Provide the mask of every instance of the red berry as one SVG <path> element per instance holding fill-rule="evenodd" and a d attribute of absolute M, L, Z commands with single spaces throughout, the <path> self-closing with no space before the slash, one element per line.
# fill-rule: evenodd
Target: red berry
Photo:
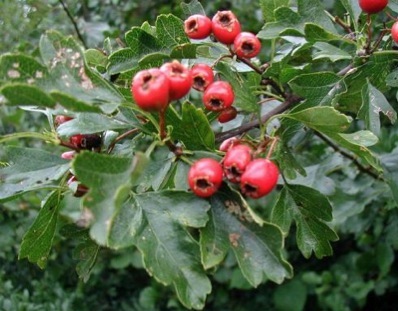
<path fill-rule="evenodd" d="M 212 23 L 210 19 L 206 16 L 204 15 L 196 14 L 187 18 L 184 22 L 184 30 L 188 37 L 192 39 L 204 39 L 210 35 L 212 31 Z"/>
<path fill-rule="evenodd" d="M 169 96 L 170 100 L 176 100 L 181 98 L 186 95 L 189 91 L 192 85 L 192 76 L 190 70 L 183 65 L 179 61 L 175 60 L 164 64 L 159 69 L 166 74 L 169 80 Z"/>
<path fill-rule="evenodd" d="M 388 2 L 388 0 L 359 0 L 359 5 L 362 10 L 367 13 L 372 14 L 377 13 L 383 10 L 387 6 Z"/>
<path fill-rule="evenodd" d="M 240 23 L 234 14 L 230 11 L 218 11 L 212 20 L 212 31 L 216 39 L 220 42 L 226 44 L 232 44 L 235 38 L 241 31 L 241 27 Z"/>
<path fill-rule="evenodd" d="M 234 146 L 239 144 L 240 142 L 238 138 L 236 137 L 231 137 L 222 142 L 219 148 L 220 151 L 226 152 L 231 148 Z"/>
<path fill-rule="evenodd" d="M 188 182 L 190 187 L 195 194 L 200 197 L 208 197 L 214 194 L 218 190 L 222 183 L 223 177 L 223 172 L 221 164 L 215 160 L 211 158 L 202 158 L 194 163 L 191 167 L 188 173 Z"/>
<path fill-rule="evenodd" d="M 197 90 L 203 92 L 212 82 L 213 84 L 214 78 L 213 69 L 209 66 L 205 64 L 196 64 L 191 68 L 192 80 L 193 78 L 193 83 L 192 87 Z"/>
<path fill-rule="evenodd" d="M 57 127 L 62 124 L 73 119 L 72 117 L 64 115 L 57 115 L 54 120 L 54 124 L 56 128 Z"/>
<path fill-rule="evenodd" d="M 146 111 L 159 111 L 165 109 L 169 103 L 169 86 L 170 82 L 166 74 L 161 71 L 162 70 L 155 68 L 151 68 L 153 69 L 143 70 L 137 73 L 134 77 L 132 82 L 131 89 L 132 95 L 137 105 L 142 109 Z"/>
<path fill-rule="evenodd" d="M 230 121 L 236 118 L 236 117 L 238 113 L 235 107 L 231 106 L 231 107 L 225 109 L 221 111 L 221 112 L 218 117 L 218 121 L 221 123 L 225 123 Z"/>
<path fill-rule="evenodd" d="M 252 198 L 258 198 L 262 197 L 266 195 L 273 190 L 277 183 L 279 174 L 279 170 L 277 166 L 271 161 L 267 159 L 255 159 L 247 165 L 245 170 L 241 177 L 240 186 L 242 193 Z"/>
<path fill-rule="evenodd" d="M 101 137 L 97 134 L 78 134 L 70 137 L 70 142 L 76 149 L 80 149 L 95 150 L 100 148 L 102 141 Z"/>
<path fill-rule="evenodd" d="M 391 34 L 392 38 L 395 43 L 398 43 L 398 21 L 394 23 L 391 29 Z"/>
<path fill-rule="evenodd" d="M 236 37 L 234 41 L 234 50 L 237 56 L 243 58 L 252 58 L 256 56 L 260 53 L 261 47 L 261 43 L 257 36 L 249 32 L 240 32 Z"/>
<path fill-rule="evenodd" d="M 252 160 L 252 151 L 250 147 L 246 145 L 240 144 L 242 145 L 237 145 L 230 148 L 227 152 L 222 162 L 224 174 L 229 181 L 236 183 L 240 182 L 241 176 L 245 171 L 247 166 Z"/>
<path fill-rule="evenodd" d="M 203 95 L 203 102 L 206 108 L 207 109 L 213 111 L 221 111 L 229 107 L 233 104 L 234 98 L 234 94 L 233 90 L 231 86 L 228 82 L 224 81 L 215 81 L 207 87 Z"/>

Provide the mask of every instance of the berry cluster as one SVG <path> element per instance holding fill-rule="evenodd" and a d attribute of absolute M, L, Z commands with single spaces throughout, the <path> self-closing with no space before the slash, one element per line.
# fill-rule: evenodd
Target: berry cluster
<path fill-rule="evenodd" d="M 238 111 L 232 106 L 234 99 L 234 94 L 232 86 L 227 81 L 214 81 L 214 76 L 212 68 L 205 64 L 197 63 L 190 70 L 178 61 L 174 61 L 165 63 L 159 68 L 155 68 L 139 71 L 133 78 L 131 89 L 132 95 L 137 105 L 145 111 L 164 111 L 171 101 L 180 99 L 188 94 L 191 88 L 203 92 L 203 102 L 206 109 L 211 111 L 220 112 L 219 119 L 221 123 L 230 121 L 236 117 Z"/>
<path fill-rule="evenodd" d="M 249 32 L 242 32 L 240 23 L 232 11 L 218 11 L 211 20 L 207 16 L 196 14 L 191 16 L 184 21 L 184 30 L 188 37 L 192 39 L 204 39 L 208 37 L 212 34 L 218 42 L 228 45 L 232 45 L 232 52 L 236 54 L 240 58 L 252 58 L 258 55 L 261 49 L 261 44 L 258 38 L 253 34 Z"/>
<path fill-rule="evenodd" d="M 67 151 L 62 153 L 61 156 L 63 159 L 70 160 L 75 156 L 76 152 L 83 150 L 98 151 L 101 147 L 102 143 L 102 139 L 100 135 L 96 134 L 77 134 L 71 136 L 68 142 L 62 142 L 63 145 L 71 148 L 74 150 Z M 67 182 L 67 185 L 74 191 L 74 195 L 77 197 L 83 196 L 89 189 L 84 185 L 79 182 L 73 172 L 70 172 L 70 177 Z M 54 124 L 55 128 L 56 128 L 62 124 L 69 121 L 73 119 L 72 117 L 63 115 L 57 115 L 54 120 Z"/>
<path fill-rule="evenodd" d="M 252 148 L 247 145 L 240 143 L 236 138 L 225 142 L 220 146 L 220 150 L 226 152 L 224 158 L 219 162 L 211 158 L 203 158 L 195 162 L 191 167 L 188 174 L 188 182 L 191 189 L 197 196 L 206 198 L 214 194 L 220 187 L 224 178 L 230 182 L 239 184 L 241 193 L 247 196 L 255 199 L 263 197 L 272 191 L 278 182 L 279 170 L 275 163 L 268 159 L 260 158 L 254 158 Z"/>

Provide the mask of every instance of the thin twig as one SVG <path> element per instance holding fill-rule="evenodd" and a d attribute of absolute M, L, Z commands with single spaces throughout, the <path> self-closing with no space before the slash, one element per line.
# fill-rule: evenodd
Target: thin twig
<path fill-rule="evenodd" d="M 351 34 L 353 32 L 350 26 L 343 21 L 340 17 L 336 16 L 335 15 L 334 20 L 339 26 L 340 26 L 349 34 Z"/>
<path fill-rule="evenodd" d="M 371 169 L 371 167 L 366 167 L 360 163 L 356 157 L 352 154 L 341 148 L 335 144 L 330 140 L 318 131 L 314 131 L 314 134 L 318 137 L 324 142 L 337 152 L 341 154 L 343 156 L 352 161 L 355 166 L 362 172 L 367 174 L 373 178 L 377 180 L 384 180 L 382 176 L 380 176 Z"/>
<path fill-rule="evenodd" d="M 255 120 L 251 122 L 244 124 L 238 128 L 223 132 L 216 135 L 216 142 L 220 143 L 221 142 L 229 138 L 240 135 L 249 131 L 254 128 L 258 127 L 259 125 L 264 123 L 274 116 L 283 112 L 287 110 L 302 100 L 302 98 L 294 95 L 290 95 L 285 101 L 264 115 L 262 116 L 260 120 Z"/>
<path fill-rule="evenodd" d="M 380 33 L 373 47 L 370 51 L 369 53 L 371 54 L 375 52 L 378 48 L 381 43 L 383 38 L 389 31 L 390 30 L 384 29 L 380 32 Z"/>
<path fill-rule="evenodd" d="M 116 144 L 117 143 L 125 138 L 138 132 L 139 132 L 139 129 L 135 128 L 130 130 L 129 130 L 124 133 L 123 133 L 116 138 L 109 146 L 107 152 L 110 153 L 111 153 L 114 148 Z"/>
<path fill-rule="evenodd" d="M 63 0 L 58 0 L 61 5 L 62 5 L 63 9 L 72 23 L 74 27 L 76 33 L 78 37 L 82 43 L 85 49 L 87 49 L 88 48 L 84 39 L 79 29 L 77 24 L 67 6 L 64 2 Z"/>

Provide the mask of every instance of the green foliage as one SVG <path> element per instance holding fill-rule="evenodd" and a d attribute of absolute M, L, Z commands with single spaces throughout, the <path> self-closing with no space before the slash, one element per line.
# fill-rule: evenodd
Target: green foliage
<path fill-rule="evenodd" d="M 59 3 L 23 2 L 32 10 L 20 29 L 33 25 L 42 26 L 51 15 L 51 7 L 65 14 L 75 12 L 77 24 L 43 31 L 40 37 L 27 32 L 24 37 L 34 46 L 7 48 L 0 57 L 1 130 L 0 171 L 1 233 L 0 262 L 5 268 L 0 275 L 0 308 L 7 310 L 148 310 L 219 309 L 332 310 L 339 311 L 375 307 L 384 310 L 380 300 L 394 297 L 398 278 L 394 263 L 397 248 L 398 164 L 396 159 L 397 53 L 389 35 L 381 27 L 392 25 L 388 15 L 397 15 L 398 5 L 390 0 L 389 14 L 381 13 L 366 21 L 356 1 L 266 0 L 250 3 L 236 1 L 235 12 L 244 30 L 255 32 L 263 44 L 261 55 L 251 60 L 238 58 L 230 48 L 211 39 L 190 40 L 184 32 L 183 19 L 192 14 L 211 14 L 229 4 L 217 1 L 207 4 L 194 0 L 188 3 L 160 5 L 153 2 L 105 1 L 104 6 L 93 0 L 62 7 Z M 157 66 L 176 58 L 188 67 L 198 62 L 212 65 L 218 79 L 228 81 L 234 90 L 239 117 L 226 124 L 217 123 L 217 113 L 204 110 L 199 92 L 194 91 L 159 113 L 141 111 L 130 95 L 131 78 L 140 70 Z M 278 164 L 280 175 L 277 187 L 265 198 L 255 200 L 242 196 L 238 186 L 226 181 L 215 195 L 207 199 L 196 197 L 188 186 L 187 175 L 191 162 L 208 156 L 222 162 L 223 152 L 218 150 L 223 139 L 238 136 L 255 149 L 255 157 L 269 157 Z M 78 134 L 96 134 L 102 142 L 100 147 L 80 151 L 68 138 Z M 25 261 L 12 265 L 17 256 L 43 268 L 30 280 L 24 280 L 17 272 L 36 268 Z M 135 23 L 122 15 L 140 9 L 150 15 L 138 16 Z M 54 123 L 55 116 L 66 114 L 74 119 L 59 126 Z M 72 160 L 61 159 L 60 153 L 76 150 Z M 8 47 L 15 33 L 11 31 L 4 41 Z M 104 31 L 85 32 L 89 24 Z M 107 24 L 96 19 L 103 14 L 110 18 Z M 0 23 L 14 24 L 2 13 Z M 91 10 L 91 20 L 77 14 Z M 34 12 L 41 7 L 42 22 Z M 10 12 L 11 4 L 7 3 L 2 12 Z M 253 18 L 256 12 L 264 21 Z M 78 40 L 69 34 L 77 31 Z M 71 276 L 72 265 L 77 271 Z"/>

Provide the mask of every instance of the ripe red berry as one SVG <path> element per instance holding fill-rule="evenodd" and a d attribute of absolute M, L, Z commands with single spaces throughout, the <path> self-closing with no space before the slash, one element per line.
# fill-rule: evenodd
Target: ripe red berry
<path fill-rule="evenodd" d="M 252 160 L 252 150 L 249 146 L 241 144 L 242 145 L 237 145 L 230 148 L 227 152 L 222 162 L 224 174 L 229 181 L 236 183 L 240 182 L 241 176 L 245 171 L 247 166 Z"/>
<path fill-rule="evenodd" d="M 235 38 L 241 31 L 241 27 L 240 23 L 234 14 L 230 11 L 218 11 L 212 19 L 212 31 L 216 39 L 220 42 L 226 44 L 232 44 Z"/>
<path fill-rule="evenodd" d="M 192 87 L 197 90 L 203 92 L 212 82 L 213 84 L 214 78 L 213 69 L 209 66 L 208 65 L 199 63 L 200 64 L 196 64 L 191 68 L 191 72 L 193 81 Z"/>
<path fill-rule="evenodd" d="M 240 32 L 236 37 L 234 41 L 234 50 L 237 56 L 243 58 L 252 58 L 256 56 L 260 53 L 261 47 L 261 43 L 257 36 L 249 32 Z"/>
<path fill-rule="evenodd" d="M 64 115 L 57 115 L 54 120 L 54 124 L 56 128 L 57 127 L 62 124 L 73 119 L 72 117 Z"/>
<path fill-rule="evenodd" d="M 134 77 L 132 82 L 131 89 L 132 95 L 137 105 L 142 109 L 146 111 L 159 111 L 165 109 L 169 103 L 169 95 L 170 83 L 167 75 L 157 68 L 151 68 L 153 69 L 143 70 L 137 73 Z"/>
<path fill-rule="evenodd" d="M 212 23 L 210 19 L 206 16 L 204 15 L 196 14 L 187 18 L 184 22 L 184 30 L 188 37 L 192 39 L 204 39 L 210 35 L 212 31 Z"/>
<path fill-rule="evenodd" d="M 77 149 L 95 150 L 100 148 L 102 141 L 101 137 L 97 134 L 77 134 L 70 137 L 70 143 Z"/>
<path fill-rule="evenodd" d="M 219 150 L 223 152 L 227 152 L 228 150 L 234 146 L 239 144 L 240 142 L 238 138 L 236 137 L 232 137 L 227 139 L 222 142 L 219 148 Z"/>
<path fill-rule="evenodd" d="M 232 87 L 228 82 L 224 81 L 215 81 L 207 87 L 208 88 L 204 91 L 203 98 L 203 102 L 206 108 L 211 111 L 221 111 L 229 107 L 233 104 L 234 98 L 234 93 Z"/>
<path fill-rule="evenodd" d="M 277 166 L 271 161 L 267 159 L 255 159 L 247 165 L 245 170 L 241 177 L 240 186 L 242 193 L 252 198 L 258 198 L 262 197 L 266 195 L 273 190 L 277 183 L 279 174 L 279 170 Z"/>
<path fill-rule="evenodd" d="M 238 113 L 235 107 L 231 106 L 231 107 L 225 109 L 221 111 L 218 117 L 218 121 L 221 123 L 225 123 L 235 119 Z"/>
<path fill-rule="evenodd" d="M 391 29 L 391 34 L 392 38 L 395 43 L 398 43 L 398 21 L 394 23 Z"/>
<path fill-rule="evenodd" d="M 377 13 L 383 10 L 387 6 L 388 2 L 388 0 L 359 0 L 359 5 L 362 10 L 367 13 L 372 14 Z"/>
<path fill-rule="evenodd" d="M 190 187 L 195 194 L 200 197 L 208 197 L 214 194 L 218 190 L 222 183 L 223 176 L 223 172 L 221 164 L 215 160 L 211 158 L 202 158 L 194 163 L 191 167 L 188 173 L 188 182 Z"/>
<path fill-rule="evenodd" d="M 170 100 L 176 100 L 181 98 L 186 95 L 189 91 L 192 85 L 192 76 L 190 70 L 175 59 L 174 61 L 163 64 L 159 69 L 166 74 L 169 80 L 169 96 Z"/>

